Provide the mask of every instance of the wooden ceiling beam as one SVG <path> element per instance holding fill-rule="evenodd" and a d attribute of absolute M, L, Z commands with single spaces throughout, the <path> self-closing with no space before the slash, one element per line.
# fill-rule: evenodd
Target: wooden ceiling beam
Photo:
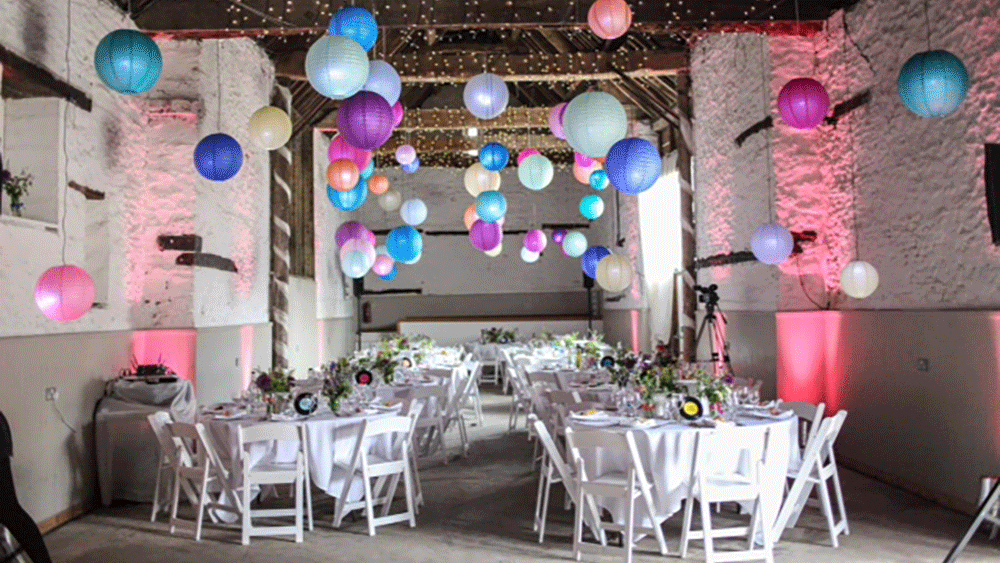
<path fill-rule="evenodd" d="M 428 131 L 465 130 L 470 128 L 491 129 L 513 129 L 548 128 L 548 118 L 551 108 L 545 107 L 509 107 L 498 117 L 489 121 L 481 121 L 464 109 L 407 109 L 402 123 L 395 131 Z M 321 131 L 331 132 L 336 130 L 336 123 L 331 120 L 316 125 Z"/>
<path fill-rule="evenodd" d="M 394 154 L 399 145 L 408 144 L 413 145 L 419 155 L 439 153 L 460 153 L 468 151 L 479 151 L 486 142 L 499 142 L 504 144 L 513 155 L 527 148 L 534 148 L 540 150 L 571 150 L 567 142 L 550 135 L 506 134 L 508 135 L 480 135 L 476 137 L 438 135 L 428 136 L 394 136 L 387 143 L 377 150 L 377 154 Z"/>

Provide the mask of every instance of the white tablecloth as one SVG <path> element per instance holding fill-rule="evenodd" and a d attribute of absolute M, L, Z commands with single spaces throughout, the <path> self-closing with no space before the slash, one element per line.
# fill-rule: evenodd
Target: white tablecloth
<path fill-rule="evenodd" d="M 695 428 L 679 422 L 674 422 L 651 428 L 631 428 L 623 426 L 611 426 L 603 429 L 620 432 L 633 431 L 640 459 L 647 474 L 652 479 L 654 508 L 662 516 L 670 516 L 678 511 L 687 495 L 697 433 L 707 429 Z M 765 494 L 764 511 L 767 521 L 773 524 L 777 517 L 783 493 L 784 478 L 789 467 L 799 463 L 797 430 L 798 426 L 797 418 L 793 416 L 783 420 L 756 419 L 752 418 L 738 419 L 740 423 L 748 426 L 765 424 L 772 426 L 765 467 L 764 486 Z M 599 453 L 598 459 L 583 458 L 588 467 L 598 467 L 601 472 L 627 469 L 628 460 Z M 609 510 L 617 522 L 625 522 L 626 505 L 619 500 L 597 498 L 598 505 Z M 736 459 L 740 446 L 734 445 L 732 458 L 713 453 L 713 462 L 718 461 L 732 469 L 746 470 L 746 460 Z M 595 426 L 573 421 L 571 425 L 574 431 L 594 430 Z M 643 517 L 647 521 L 644 508 L 639 508 Z"/>

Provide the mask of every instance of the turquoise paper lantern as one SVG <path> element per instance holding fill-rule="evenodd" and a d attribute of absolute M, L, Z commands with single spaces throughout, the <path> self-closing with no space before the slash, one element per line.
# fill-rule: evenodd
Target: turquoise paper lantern
<path fill-rule="evenodd" d="M 588 220 L 595 220 L 603 214 L 605 206 L 602 199 L 597 194 L 593 194 L 585 196 L 581 199 L 579 207 L 581 215 Z"/>
<path fill-rule="evenodd" d="M 489 143 L 480 150 L 479 157 L 481 163 L 486 170 L 497 172 L 503 169 L 508 164 L 509 158 L 509 153 L 506 147 L 499 143 Z"/>
<path fill-rule="evenodd" d="M 378 37 L 378 27 L 377 22 L 373 15 L 366 9 L 354 6 L 347 6 L 337 11 L 331 19 L 328 28 L 329 36 L 341 36 L 348 37 L 354 40 L 366 51 L 370 51 L 376 44 Z"/>
<path fill-rule="evenodd" d="M 134 30 L 122 29 L 111 32 L 102 39 L 95 50 L 94 61 L 97 74 L 104 84 L 118 93 L 130 95 L 140 94 L 148 91 L 157 83 L 162 71 L 162 55 L 157 45 L 147 35 Z"/>
<path fill-rule="evenodd" d="M 589 178 L 589 184 L 594 190 L 601 191 L 606 189 L 610 182 L 606 171 L 602 169 L 603 170 L 596 170 L 592 172 Z"/>
<path fill-rule="evenodd" d="M 361 90 L 369 78 L 370 67 L 366 52 L 358 42 L 348 37 L 326 35 L 317 40 L 308 50 L 305 62 L 305 69 L 308 80 L 315 90 L 324 96 L 337 100 L 349 98 Z"/>
<path fill-rule="evenodd" d="M 423 248 L 423 242 L 421 234 L 411 226 L 401 226 L 395 228 L 387 234 L 386 244 L 389 254 L 395 261 L 403 263 L 411 263 L 420 258 Z"/>
<path fill-rule="evenodd" d="M 354 188 L 346 192 L 340 192 L 328 185 L 328 198 L 334 206 L 343 211 L 355 211 L 361 208 L 366 201 L 368 192 L 367 180 L 361 178 Z"/>
<path fill-rule="evenodd" d="M 484 191 L 477 196 L 475 204 L 476 213 L 484 222 L 493 223 L 500 221 L 505 216 L 507 209 L 507 205 L 506 198 L 498 191 Z"/>
<path fill-rule="evenodd" d="M 898 81 L 898 91 L 903 102 L 914 114 L 927 118 L 940 118 L 954 113 L 965 99 L 969 88 L 969 79 L 967 69 L 959 58 L 948 51 L 938 50 L 918 53 L 909 59 L 902 68 Z"/>
<path fill-rule="evenodd" d="M 523 161 L 518 168 L 518 177 L 521 183 L 527 188 L 536 191 L 543 189 L 551 183 L 554 175 L 554 169 L 550 160 L 543 155 L 538 154 L 530 156 Z"/>

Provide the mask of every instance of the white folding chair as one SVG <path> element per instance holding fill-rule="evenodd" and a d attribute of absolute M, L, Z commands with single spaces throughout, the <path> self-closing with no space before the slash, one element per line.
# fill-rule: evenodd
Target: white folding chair
<path fill-rule="evenodd" d="M 412 477 L 410 466 L 410 445 L 413 422 L 412 417 L 396 417 L 365 420 L 361 426 L 356 447 L 349 467 L 337 467 L 334 471 L 344 474 L 344 486 L 342 494 L 337 498 L 333 526 L 340 527 L 344 516 L 353 510 L 364 508 L 366 517 L 369 536 L 374 536 L 376 526 L 408 521 L 411 528 L 416 526 Z M 406 511 L 395 514 L 388 514 L 401 476 L 403 477 Z M 348 500 L 354 478 L 363 480 L 364 496 L 360 501 L 352 502 Z M 388 456 L 372 451 L 372 439 L 381 436 L 387 436 L 389 441 Z M 381 516 L 375 517 L 374 508 L 382 505 Z M 374 487 L 371 479 L 376 479 Z"/>
<path fill-rule="evenodd" d="M 680 555 L 685 558 L 690 540 L 703 540 L 706 563 L 757 560 L 773 563 L 773 543 L 772 530 L 766 521 L 763 506 L 763 490 L 762 483 L 770 430 L 767 426 L 720 428 L 698 433 L 684 510 Z M 725 528 L 716 528 L 712 526 L 710 504 L 724 502 L 751 502 L 751 525 Z M 714 539 L 727 537 L 746 537 L 749 547 L 741 551 L 716 551 Z M 719 457 L 727 460 L 747 458 L 749 466 L 744 470 L 719 467 Z M 692 521 L 694 500 L 699 503 L 702 525 L 702 530 L 692 530 Z M 762 532 L 763 548 L 755 549 L 757 530 Z"/>
<path fill-rule="evenodd" d="M 424 408 L 424 404 L 417 401 L 409 400 L 404 403 L 404 405 L 400 415 L 409 417 L 411 421 L 411 447 L 408 448 L 410 453 L 410 463 L 413 476 L 413 480 L 415 492 L 416 509 L 419 514 L 419 508 L 424 502 L 415 448 L 412 445 L 412 437 L 416 430 L 417 425 Z"/>
<path fill-rule="evenodd" d="M 508 423 L 508 430 L 514 430 L 517 426 L 518 416 L 523 413 L 526 418 L 531 411 L 531 401 L 530 392 L 526 389 L 526 384 L 513 366 L 507 366 L 508 379 L 511 383 L 513 391 L 511 398 L 511 410 Z"/>
<path fill-rule="evenodd" d="M 543 445 L 543 460 L 539 476 L 539 487 L 536 502 L 534 521 L 534 530 L 539 531 L 539 543 L 543 543 L 544 539 L 548 508 L 552 485 L 558 483 L 563 483 L 566 497 L 575 503 L 576 479 L 573 467 L 567 464 L 561 451 L 542 421 L 533 414 L 529 414 L 529 422 L 534 428 L 540 441 Z M 606 545 L 606 537 L 603 530 L 594 523 L 600 521 L 599 511 L 591 498 L 587 498 L 587 509 L 584 515 L 585 522 L 602 545 Z"/>
<path fill-rule="evenodd" d="M 814 488 L 818 491 L 821 509 L 827 522 L 831 543 L 834 548 L 839 547 L 838 537 L 841 533 L 849 536 L 850 532 L 833 447 L 848 412 L 843 410 L 832 417 L 826 418 L 820 423 L 816 437 L 804 454 L 802 463 L 785 498 L 775 524 L 776 541 L 786 528 L 794 527 Z M 829 490 L 828 482 L 832 482 L 839 518 L 834 512 Z"/>
<path fill-rule="evenodd" d="M 173 421 L 168 411 L 158 411 L 147 416 L 150 426 L 156 437 L 160 453 L 155 485 L 150 521 L 155 522 L 160 511 L 170 512 L 173 477 L 177 467 L 182 464 L 190 466 L 191 462 L 185 449 L 181 448 L 181 444 L 170 434 L 168 427 Z M 192 506 L 198 506 L 198 497 L 187 480 L 182 480 L 181 487 L 186 497 Z M 165 499 L 161 506 L 161 491 L 166 488 Z M 210 511 L 209 515 L 213 522 L 217 521 L 214 513 Z M 180 456 L 184 457 L 183 461 Z"/>
<path fill-rule="evenodd" d="M 499 347 L 495 344 L 481 344 L 476 347 L 474 355 L 475 359 L 479 362 L 477 369 L 473 374 L 480 384 L 486 383 L 495 385 L 500 383 L 500 378 L 499 367 L 502 363 Z M 490 367 L 489 373 L 485 368 Z"/>
<path fill-rule="evenodd" d="M 440 455 L 446 465 L 448 460 L 444 442 L 445 420 L 449 403 L 449 390 L 447 385 L 422 385 L 410 388 L 404 396 L 406 400 L 419 402 L 422 406 L 422 416 L 418 419 L 412 439 L 413 445 L 418 457 L 428 459 Z"/>
<path fill-rule="evenodd" d="M 482 408 L 481 396 L 478 385 L 473 385 L 464 401 L 461 405 L 461 411 L 472 416 L 475 424 L 481 427 L 484 423 L 484 418 Z M 463 363 L 463 368 L 466 375 L 461 379 L 463 380 L 472 376 L 478 369 L 479 362 L 471 362 Z"/>
<path fill-rule="evenodd" d="M 465 420 L 461 412 L 461 407 L 477 386 L 476 380 L 470 375 L 458 383 L 455 391 L 455 395 L 449 403 L 445 413 L 444 428 L 445 434 L 450 428 L 453 423 L 458 427 L 460 435 L 462 456 L 464 457 L 468 455 L 469 443 Z M 442 449 L 444 448 L 443 435 L 442 436 Z"/>
<path fill-rule="evenodd" d="M 578 562 L 583 552 L 599 554 L 623 554 L 626 563 L 632 563 L 636 532 L 655 535 L 662 556 L 668 552 L 662 529 L 666 517 L 657 513 L 654 507 L 650 483 L 640 460 L 632 431 L 621 433 L 603 430 L 591 430 L 575 432 L 570 428 L 566 428 L 567 447 L 576 467 L 576 505 L 574 529 L 574 556 Z M 611 522 L 594 522 L 602 539 L 607 531 L 623 532 L 622 548 L 583 542 L 582 535 L 585 514 L 590 502 L 596 503 L 595 497 L 617 498 L 626 503 L 626 521 L 624 525 Z M 605 471 L 598 462 L 588 468 L 585 460 L 584 451 L 593 459 L 599 452 L 629 461 L 626 471 Z M 651 522 L 651 527 L 640 526 L 642 515 L 636 515 L 636 502 L 637 498 Z"/>
<path fill-rule="evenodd" d="M 1000 502 L 996 502 L 988 509 L 984 518 L 983 522 L 990 525 L 990 530 L 989 539 L 992 540 L 996 537 L 997 533 L 1000 528 Z M 998 479 L 994 476 L 985 476 L 981 478 L 981 489 L 978 502 L 979 506 L 988 501 L 989 496 Z"/>
<path fill-rule="evenodd" d="M 189 527 L 193 525 L 195 541 L 200 541 L 204 515 L 207 510 L 220 510 L 230 512 L 238 515 L 242 513 L 241 503 L 232 487 L 231 476 L 221 462 L 201 423 L 193 424 L 174 422 L 166 426 L 177 449 L 173 488 L 173 495 L 169 522 L 171 534 L 175 533 L 177 526 Z M 194 523 L 182 520 L 177 517 L 181 488 L 196 494 L 196 498 L 192 505 L 197 511 Z M 212 498 L 210 488 L 220 490 L 218 497 Z M 215 517 L 210 513 L 210 519 Z"/>
<path fill-rule="evenodd" d="M 238 426 L 238 449 L 243 478 L 243 492 L 242 544 L 248 546 L 251 536 L 294 535 L 296 543 L 302 543 L 304 512 L 303 505 L 304 489 L 308 484 L 308 473 L 304 445 L 307 441 L 302 425 L 278 423 L 269 423 L 251 426 Z M 293 484 L 294 507 L 278 509 L 251 509 L 251 494 L 255 486 L 277 485 L 280 484 Z M 296 453 L 294 461 L 281 462 L 266 458 L 255 463 L 249 458 L 253 444 L 281 442 L 295 444 Z M 290 526 L 258 526 L 253 523 L 253 517 L 283 517 L 294 516 L 294 524 Z"/>
<path fill-rule="evenodd" d="M 817 406 L 807 402 L 795 401 L 791 402 L 779 402 L 780 408 L 794 412 L 798 419 L 799 424 L 798 433 L 798 445 L 801 453 L 805 451 L 809 444 L 814 440 L 818 430 L 819 424 L 823 419 L 825 408 L 825 403 L 819 403 Z"/>

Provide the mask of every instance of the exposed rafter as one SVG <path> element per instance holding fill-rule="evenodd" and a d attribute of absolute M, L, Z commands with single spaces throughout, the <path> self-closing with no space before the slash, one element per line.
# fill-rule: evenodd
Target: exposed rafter
<path fill-rule="evenodd" d="M 506 109 L 503 114 L 492 120 L 486 121 L 480 120 L 464 109 L 408 109 L 402 122 L 395 131 L 427 131 L 466 130 L 472 128 L 487 130 L 516 129 L 527 129 L 531 128 L 548 129 L 548 117 L 551 111 L 549 107 L 533 108 L 514 107 Z M 336 122 L 331 118 L 315 126 L 320 130 L 326 132 L 336 132 Z M 630 119 L 636 119 L 637 112 L 634 106 L 625 105 L 626 112 Z"/>

